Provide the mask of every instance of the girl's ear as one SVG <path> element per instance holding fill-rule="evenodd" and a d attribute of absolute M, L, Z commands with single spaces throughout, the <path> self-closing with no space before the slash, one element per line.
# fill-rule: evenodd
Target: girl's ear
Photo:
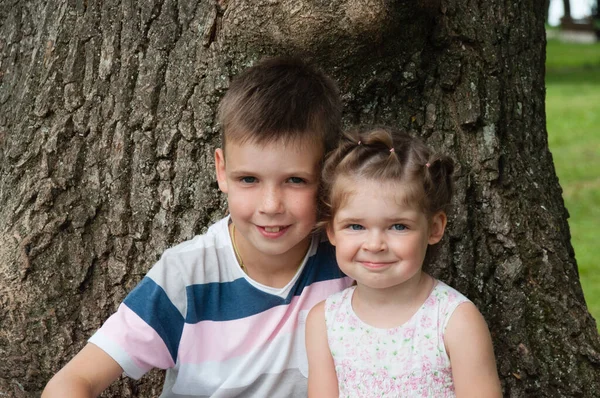
<path fill-rule="evenodd" d="M 227 193 L 228 191 L 226 171 L 225 162 L 225 155 L 223 149 L 217 148 L 215 151 L 215 163 L 216 175 L 219 188 L 223 193 Z"/>
<path fill-rule="evenodd" d="M 447 221 L 447 217 L 445 212 L 441 211 L 435 214 L 434 214 L 430 222 L 430 229 L 429 233 L 428 244 L 432 245 L 438 243 L 442 238 L 444 234 Z"/>
<path fill-rule="evenodd" d="M 326 232 L 329 240 L 332 245 L 335 246 L 335 236 L 331 223 L 328 223 L 326 227 Z"/>

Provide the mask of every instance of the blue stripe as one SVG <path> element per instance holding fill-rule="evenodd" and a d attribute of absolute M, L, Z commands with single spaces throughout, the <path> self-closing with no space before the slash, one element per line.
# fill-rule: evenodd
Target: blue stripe
<path fill-rule="evenodd" d="M 129 294 L 125 299 L 124 303 L 150 326 L 155 330 L 165 343 L 174 362 L 176 363 L 178 348 L 182 333 L 184 324 L 184 319 L 178 309 L 174 306 L 161 286 L 157 285 L 150 277 L 144 277 L 142 281 Z"/>
<path fill-rule="evenodd" d="M 335 261 L 335 249 L 327 242 L 321 242 L 316 254 L 308 259 L 307 264 L 286 299 L 258 290 L 242 277 L 231 282 L 200 284 L 187 286 L 187 298 L 188 310 L 185 322 L 194 324 L 206 320 L 219 322 L 239 319 L 258 314 L 277 306 L 289 304 L 294 296 L 299 296 L 305 288 L 313 283 L 328 280 L 341 278 L 345 276 L 339 269 Z"/>
<path fill-rule="evenodd" d="M 338 268 L 335 255 L 335 247 L 330 244 L 329 241 L 324 241 L 319 244 L 316 254 L 308 259 L 307 265 L 300 276 L 299 280 L 290 293 L 297 296 L 301 294 L 305 287 L 309 286 L 313 283 L 323 281 L 342 278 L 347 276 Z"/>

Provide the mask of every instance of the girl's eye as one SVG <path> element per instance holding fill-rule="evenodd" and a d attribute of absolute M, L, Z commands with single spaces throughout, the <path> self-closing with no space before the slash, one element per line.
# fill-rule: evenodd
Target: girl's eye
<path fill-rule="evenodd" d="M 365 228 L 361 225 L 357 224 L 350 224 L 349 226 L 348 224 L 348 229 L 358 231 L 358 230 L 362 230 Z"/>
<path fill-rule="evenodd" d="M 292 184 L 301 184 L 305 183 L 305 180 L 303 178 L 297 177 L 290 177 L 289 180 Z"/>
<path fill-rule="evenodd" d="M 407 227 L 403 224 L 394 224 L 391 228 L 394 230 L 399 231 L 403 231 L 407 229 Z"/>
<path fill-rule="evenodd" d="M 240 180 L 242 183 L 249 184 L 255 183 L 258 180 L 254 177 L 246 176 L 248 177 L 241 177 Z"/>

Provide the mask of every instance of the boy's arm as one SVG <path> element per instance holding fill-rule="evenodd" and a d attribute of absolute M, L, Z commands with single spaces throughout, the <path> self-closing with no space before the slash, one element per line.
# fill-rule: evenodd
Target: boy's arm
<path fill-rule="evenodd" d="M 308 382 L 308 398 L 326 398 L 339 396 L 337 375 L 335 369 L 334 362 L 328 344 L 324 310 L 324 301 L 316 305 L 310 312 L 307 318 L 306 325 L 306 345 L 308 360 L 309 371 Z"/>
<path fill-rule="evenodd" d="M 63 397 L 83 398 L 92 397 L 96 397 L 113 382 L 119 378 L 123 371 L 120 365 L 106 353 L 101 349 L 92 343 L 88 343 L 80 352 L 57 373 L 50 380 L 46 386 L 42 394 L 42 398 Z"/>
<path fill-rule="evenodd" d="M 491 338 L 486 322 L 476 307 L 472 303 L 468 302 L 459 306 L 452 315 L 448 323 L 444 336 L 445 345 L 451 362 L 453 380 L 457 398 L 476 397 L 491 398 L 502 397 L 502 390 L 498 376 Z"/>

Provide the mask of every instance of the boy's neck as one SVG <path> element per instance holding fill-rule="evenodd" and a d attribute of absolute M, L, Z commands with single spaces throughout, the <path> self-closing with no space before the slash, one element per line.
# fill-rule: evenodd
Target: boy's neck
<path fill-rule="evenodd" d="M 263 285 L 275 288 L 282 288 L 286 286 L 295 275 L 300 267 L 312 241 L 312 235 L 308 236 L 300 243 L 287 252 L 279 255 L 269 255 L 259 252 L 253 248 L 248 248 L 249 244 L 235 231 L 234 232 L 230 226 L 229 233 L 235 232 L 235 238 L 231 241 L 236 243 L 238 253 L 243 264 L 243 269 L 246 274 L 255 281 Z"/>

